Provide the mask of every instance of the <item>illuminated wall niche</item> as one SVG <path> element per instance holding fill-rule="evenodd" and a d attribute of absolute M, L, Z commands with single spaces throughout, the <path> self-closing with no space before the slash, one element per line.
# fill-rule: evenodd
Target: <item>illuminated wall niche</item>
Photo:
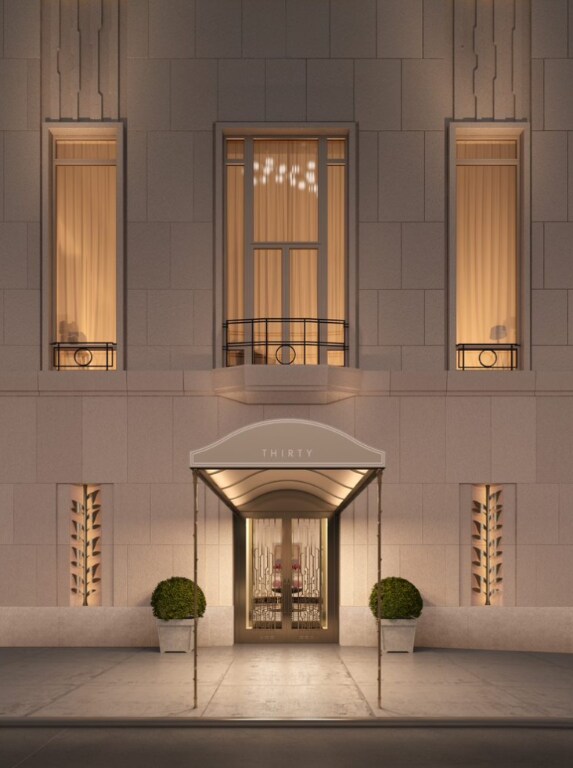
<path fill-rule="evenodd" d="M 84 484 L 71 486 L 70 533 L 70 606 L 101 606 L 101 505 L 100 500 L 101 486 Z"/>
<path fill-rule="evenodd" d="M 472 555 L 471 559 L 472 591 L 472 605 L 502 605 L 503 563 L 502 537 L 503 515 L 503 487 L 499 485 L 482 485 L 472 486 Z"/>

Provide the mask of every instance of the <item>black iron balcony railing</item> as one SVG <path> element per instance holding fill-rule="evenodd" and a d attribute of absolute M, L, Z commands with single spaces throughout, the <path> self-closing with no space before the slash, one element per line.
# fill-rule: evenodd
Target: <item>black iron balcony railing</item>
<path fill-rule="evenodd" d="M 505 370 L 514 370 L 518 368 L 518 362 L 519 344 L 512 343 L 472 344 L 456 344 L 457 356 L 457 368 L 461 370 L 482 370 L 486 369 Z"/>
<path fill-rule="evenodd" d="M 228 367 L 246 364 L 273 365 L 290 365 L 294 364 L 311 365 L 324 364 L 336 366 L 348 366 L 348 324 L 345 320 L 313 318 L 272 318 L 228 319 L 224 324 L 224 338 L 223 343 L 224 365 Z"/>
<path fill-rule="evenodd" d="M 85 369 L 94 370 L 115 370 L 115 356 L 117 345 L 113 342 L 94 342 L 80 341 L 78 342 L 55 342 L 51 343 L 52 351 L 52 364 L 54 369 L 59 370 Z"/>

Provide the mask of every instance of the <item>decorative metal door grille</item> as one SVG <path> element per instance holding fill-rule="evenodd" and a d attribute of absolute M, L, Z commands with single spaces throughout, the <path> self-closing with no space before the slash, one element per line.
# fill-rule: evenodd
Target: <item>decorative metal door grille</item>
<path fill-rule="evenodd" d="M 246 626 L 248 630 L 280 633 L 285 636 L 295 633 L 319 632 L 328 628 L 327 595 L 328 591 L 327 524 L 326 518 L 275 518 L 247 519 L 246 550 L 247 581 Z"/>

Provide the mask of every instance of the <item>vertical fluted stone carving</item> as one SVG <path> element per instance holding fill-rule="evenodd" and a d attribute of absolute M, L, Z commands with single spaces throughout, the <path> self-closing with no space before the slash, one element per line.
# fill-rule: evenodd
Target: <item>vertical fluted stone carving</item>
<path fill-rule="evenodd" d="M 51 119 L 89 120 L 118 119 L 120 112 L 119 106 L 120 60 L 120 0 L 46 0 L 42 4 L 42 116 Z"/>
<path fill-rule="evenodd" d="M 454 113 L 456 119 L 528 119 L 530 115 L 530 85 L 529 66 L 530 44 L 530 0 L 457 0 L 454 4 Z"/>

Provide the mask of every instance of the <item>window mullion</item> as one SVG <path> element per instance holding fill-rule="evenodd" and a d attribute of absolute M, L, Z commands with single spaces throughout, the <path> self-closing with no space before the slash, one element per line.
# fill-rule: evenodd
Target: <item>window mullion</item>
<path fill-rule="evenodd" d="M 317 300 L 318 318 L 328 318 L 328 312 L 328 181 L 327 144 L 327 136 L 322 136 L 319 141 L 318 174 L 318 204 L 319 208 L 318 212 L 319 220 L 318 235 L 319 239 L 318 248 L 318 295 Z M 326 347 L 320 343 L 324 340 L 320 337 L 325 333 L 328 335 L 328 328 L 324 328 L 322 323 L 317 323 L 318 337 L 318 364 L 326 364 Z"/>
<path fill-rule="evenodd" d="M 245 310 L 245 318 L 254 318 L 254 198 L 253 175 L 254 144 L 252 138 L 245 138 L 245 188 L 244 193 L 245 204 L 244 215 L 245 219 L 244 227 L 245 280 L 244 285 L 245 294 L 244 298 Z M 254 330 L 252 326 L 247 324 L 245 341 L 248 349 L 252 349 Z M 247 360 L 251 363 L 251 356 L 247 354 Z"/>

